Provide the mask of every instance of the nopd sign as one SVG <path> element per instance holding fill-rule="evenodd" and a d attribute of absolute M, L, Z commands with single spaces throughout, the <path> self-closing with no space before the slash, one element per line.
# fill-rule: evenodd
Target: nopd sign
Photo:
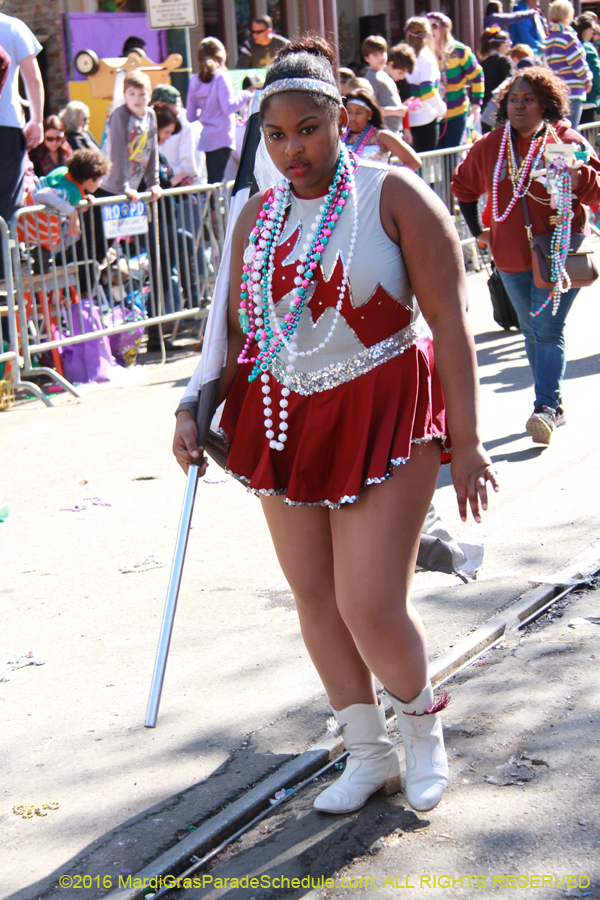
<path fill-rule="evenodd" d="M 148 229 L 148 220 L 145 202 L 141 200 L 134 203 L 125 202 L 103 205 L 102 210 L 103 226 L 106 239 L 112 239 L 146 233 Z"/>
<path fill-rule="evenodd" d="M 183 28 L 197 26 L 197 13 L 196 0 L 146 0 L 146 8 L 149 27 L 156 29 Z"/>

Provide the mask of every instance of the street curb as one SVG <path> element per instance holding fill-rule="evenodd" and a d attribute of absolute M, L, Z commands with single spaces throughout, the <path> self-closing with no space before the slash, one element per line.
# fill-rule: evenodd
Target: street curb
<path fill-rule="evenodd" d="M 559 594 L 564 589 L 561 585 L 539 586 L 528 592 L 518 600 L 470 634 L 464 639 L 432 661 L 429 667 L 430 680 L 434 686 L 448 676 L 457 668 L 467 662 L 504 634 L 508 622 L 521 622 Z"/>
<path fill-rule="evenodd" d="M 265 809 L 276 792 L 291 786 L 307 778 L 343 751 L 343 739 L 331 737 L 317 744 L 286 764 L 210 819 L 131 878 L 132 882 L 139 879 L 148 884 L 148 880 L 182 873 L 190 864 L 191 856 L 203 856 Z M 559 584 L 533 589 L 433 661 L 429 667 L 430 678 L 434 686 L 502 636 L 508 623 L 521 622 L 564 590 Z M 106 900 L 143 900 L 144 894 L 140 888 L 112 891 L 106 896 Z"/>
<path fill-rule="evenodd" d="M 316 772 L 341 753 L 343 749 L 343 739 L 331 737 L 317 744 L 283 766 L 204 823 L 195 831 L 161 855 L 142 870 L 131 877 L 131 881 L 155 879 L 163 878 L 167 875 L 180 873 L 190 866 L 190 857 L 204 855 L 265 809 L 276 792 L 295 785 Z M 122 890 L 112 891 L 106 896 L 106 900 L 142 900 L 144 894 L 140 887 Z"/>

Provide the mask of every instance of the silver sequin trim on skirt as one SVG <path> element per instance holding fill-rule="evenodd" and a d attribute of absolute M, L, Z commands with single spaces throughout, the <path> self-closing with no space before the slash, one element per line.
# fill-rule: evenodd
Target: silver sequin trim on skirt
<path fill-rule="evenodd" d="M 421 316 L 419 319 L 390 337 L 348 359 L 309 373 L 296 373 L 291 376 L 290 390 L 302 395 L 308 395 L 332 389 L 355 379 L 399 355 L 419 341 L 431 335 L 429 327 Z M 281 384 L 288 373 L 284 364 L 277 358 L 271 370 L 273 375 Z"/>
<path fill-rule="evenodd" d="M 283 496 L 286 504 L 292 506 L 317 506 L 326 507 L 332 509 L 338 509 L 346 504 L 355 503 L 359 498 L 360 494 L 354 495 L 343 495 L 338 502 L 327 500 L 319 501 L 312 503 L 297 501 L 291 501 L 286 496 L 286 489 L 279 490 L 269 489 L 257 489 L 249 487 L 249 479 L 243 476 L 239 475 L 228 469 L 225 469 L 226 473 L 230 475 L 245 486 L 248 492 L 258 496 Z M 366 479 L 361 488 L 361 491 L 365 488 L 373 484 L 381 483 L 390 479 L 393 475 L 393 470 L 380 477 L 374 477 Z M 400 458 L 390 460 L 389 465 L 394 468 L 407 462 L 408 458 L 398 457 Z M 437 436 L 431 436 L 431 439 L 443 439 L 443 435 Z M 413 443 L 420 442 L 420 438 L 410 442 Z"/>

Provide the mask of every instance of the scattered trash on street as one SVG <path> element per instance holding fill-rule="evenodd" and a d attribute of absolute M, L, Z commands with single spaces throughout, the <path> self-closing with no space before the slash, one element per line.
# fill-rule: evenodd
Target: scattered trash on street
<path fill-rule="evenodd" d="M 17 804 L 12 809 L 13 813 L 25 819 L 29 819 L 36 815 L 42 817 L 46 816 L 48 810 L 54 810 L 58 809 L 60 805 L 58 801 L 53 800 L 44 802 L 40 801 L 30 802 L 25 802 Z"/>
<path fill-rule="evenodd" d="M 162 568 L 168 564 L 153 554 L 152 554 L 128 566 L 119 567 L 121 572 L 124 574 L 145 572 L 154 569 Z"/>
<path fill-rule="evenodd" d="M 39 659 L 32 651 L 28 651 L 28 653 L 20 656 L 11 657 L 7 662 L 8 667 L 0 677 L 0 682 L 6 682 L 10 681 L 10 671 L 32 665 L 39 666 L 45 664 L 45 660 Z"/>
<path fill-rule="evenodd" d="M 531 780 L 535 777 L 535 768 L 542 766 L 548 768 L 548 764 L 545 760 L 536 758 L 530 759 L 524 751 L 511 757 L 509 762 L 496 767 L 500 774 L 492 776 L 485 776 L 485 782 L 498 786 L 521 785 Z"/>
<path fill-rule="evenodd" d="M 287 796 L 292 793 L 292 789 L 283 789 L 275 793 L 274 798 L 269 799 L 270 804 L 273 805 L 277 802 L 283 799 Z"/>

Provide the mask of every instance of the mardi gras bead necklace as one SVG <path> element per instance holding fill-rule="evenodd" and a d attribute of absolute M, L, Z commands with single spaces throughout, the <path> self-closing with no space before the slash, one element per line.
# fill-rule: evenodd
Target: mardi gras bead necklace
<path fill-rule="evenodd" d="M 368 144 L 376 130 L 376 129 L 373 125 L 367 124 L 367 125 L 352 144 L 348 141 L 351 134 L 350 128 L 348 127 L 343 137 L 344 142 L 356 155 L 360 157 L 364 149 Z"/>
<path fill-rule="evenodd" d="M 542 133 L 532 138 L 529 150 L 518 176 L 511 179 L 513 196 L 504 213 L 500 214 L 498 208 L 498 187 L 504 160 L 506 156 L 513 173 L 519 172 L 514 153 L 513 143 L 511 137 L 511 127 L 508 121 L 505 126 L 498 157 L 494 170 L 492 188 L 492 211 L 495 222 L 505 222 L 518 200 L 528 192 L 533 178 L 533 173 L 541 159 L 547 135 L 546 125 L 544 124 Z"/>
<path fill-rule="evenodd" d="M 324 348 L 331 338 L 339 319 L 347 286 L 358 229 L 358 214 L 355 194 L 353 198 L 353 227 L 347 260 L 343 265 L 343 276 L 332 323 L 324 340 L 310 350 L 299 351 L 294 336 L 312 280 L 326 246 L 349 196 L 355 193 L 354 170 L 356 163 L 343 145 L 334 177 L 325 201 L 321 205 L 308 234 L 296 267 L 297 274 L 283 325 L 279 325 L 272 290 L 275 252 L 284 227 L 291 186 L 287 179 L 282 180 L 262 206 L 245 251 L 238 315 L 241 329 L 248 336 L 237 363 L 254 363 L 248 379 L 251 383 L 261 375 L 266 435 L 272 449 L 282 451 L 287 440 L 289 387 L 295 370 L 294 363 L 299 356 L 310 356 Z M 279 434 L 275 440 L 269 371 L 284 346 L 289 353 L 279 414 Z M 250 346 L 258 338 L 258 356 L 250 357 Z"/>
<path fill-rule="evenodd" d="M 556 316 L 560 303 L 562 294 L 571 289 L 571 280 L 566 267 L 566 262 L 570 247 L 571 235 L 572 203 L 572 191 L 571 178 L 567 160 L 562 157 L 556 157 L 548 166 L 548 172 L 551 176 L 557 195 L 557 222 L 551 239 L 551 271 L 550 280 L 554 283 L 554 288 L 545 301 L 537 310 L 531 313 L 531 317 L 537 317 L 552 301 L 552 315 Z"/>

